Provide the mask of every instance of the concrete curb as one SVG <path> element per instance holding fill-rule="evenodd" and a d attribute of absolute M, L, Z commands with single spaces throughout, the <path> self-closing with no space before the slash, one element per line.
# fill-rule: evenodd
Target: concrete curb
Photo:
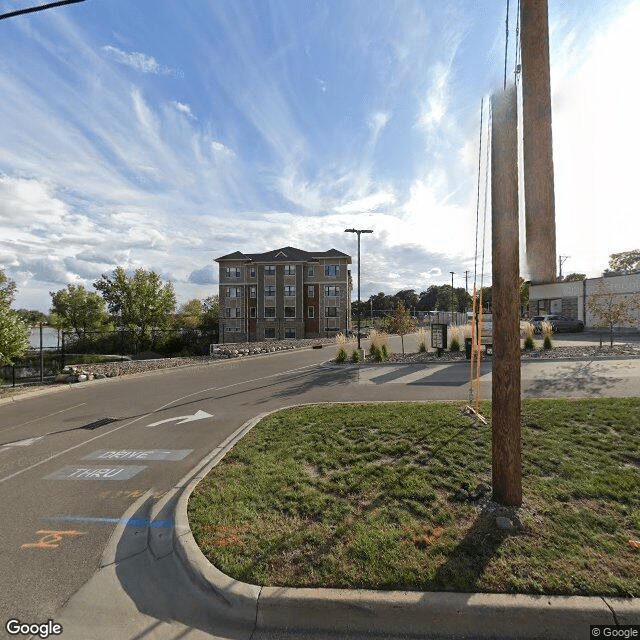
<path fill-rule="evenodd" d="M 262 587 L 241 582 L 227 576 L 210 563 L 197 545 L 190 529 L 187 513 L 188 500 L 197 485 L 240 439 L 265 417 L 279 411 L 306 405 L 297 404 L 264 413 L 246 422 L 208 456 L 183 489 L 175 504 L 174 519 L 175 524 L 174 549 L 198 588 L 212 594 L 212 607 L 219 615 L 222 602 L 227 615 L 242 623 L 255 623 L 254 632 L 325 632 L 351 634 L 374 633 L 422 637 L 426 635 L 453 637 L 582 640 L 589 635 L 589 624 L 640 624 L 640 598 L 631 599 L 571 596 L 533 596 L 514 594 L 419 592 Z"/>

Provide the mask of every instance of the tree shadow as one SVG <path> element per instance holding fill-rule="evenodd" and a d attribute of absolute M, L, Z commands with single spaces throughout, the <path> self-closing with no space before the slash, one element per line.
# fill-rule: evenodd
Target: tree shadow
<path fill-rule="evenodd" d="M 530 383 L 523 384 L 523 395 L 530 395 L 537 396 L 547 394 L 555 395 L 582 394 L 592 396 L 602 395 L 606 390 L 615 388 L 623 379 L 604 375 L 611 370 L 602 363 L 594 360 L 575 363 L 570 369 L 557 374 L 553 377 L 542 377 L 535 379 Z"/>

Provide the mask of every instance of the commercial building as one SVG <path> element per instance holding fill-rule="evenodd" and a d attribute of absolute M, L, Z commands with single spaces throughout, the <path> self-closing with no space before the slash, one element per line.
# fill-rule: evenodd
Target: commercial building
<path fill-rule="evenodd" d="M 351 300 L 352 282 L 350 270 L 351 256 L 334 249 L 322 252 L 308 252 L 291 246 L 262 253 L 246 254 L 238 251 L 215 259 L 219 266 L 220 342 L 235 342 L 326 337 L 351 330 Z"/>
<path fill-rule="evenodd" d="M 598 323 L 598 319 L 589 308 L 589 301 L 605 298 L 613 303 L 638 297 L 640 293 L 640 273 L 629 273 L 631 274 L 609 275 L 577 281 L 530 285 L 529 304 L 529 311 L 530 317 L 551 314 L 564 316 L 581 320 L 586 328 L 594 328 Z M 620 328 L 628 330 L 640 330 L 640 309 L 636 308 L 630 311 L 635 317 L 635 322 L 622 324 Z"/>

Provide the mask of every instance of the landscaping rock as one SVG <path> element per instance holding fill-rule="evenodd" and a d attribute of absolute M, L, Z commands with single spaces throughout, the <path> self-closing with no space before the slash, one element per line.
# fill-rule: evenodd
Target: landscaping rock
<path fill-rule="evenodd" d="M 515 529 L 513 521 L 508 518 L 501 516 L 496 518 L 495 522 L 498 529 L 503 530 L 509 531 Z"/>

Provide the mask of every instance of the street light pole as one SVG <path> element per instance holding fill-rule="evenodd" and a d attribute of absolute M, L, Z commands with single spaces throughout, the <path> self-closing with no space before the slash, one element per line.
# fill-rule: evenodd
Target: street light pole
<path fill-rule="evenodd" d="M 453 277 L 455 272 L 451 271 L 451 319 L 451 323 L 453 326 L 454 300 L 454 281 Z"/>
<path fill-rule="evenodd" d="M 373 230 L 367 229 L 358 229 L 353 228 L 349 229 L 345 229 L 345 232 L 356 233 L 358 240 L 358 270 L 357 274 L 358 284 L 357 283 L 358 291 L 358 307 L 357 340 L 357 347 L 359 351 L 361 348 L 361 338 L 360 334 L 361 324 L 360 299 L 360 265 L 361 261 L 360 256 L 360 237 L 362 233 L 373 233 Z"/>

